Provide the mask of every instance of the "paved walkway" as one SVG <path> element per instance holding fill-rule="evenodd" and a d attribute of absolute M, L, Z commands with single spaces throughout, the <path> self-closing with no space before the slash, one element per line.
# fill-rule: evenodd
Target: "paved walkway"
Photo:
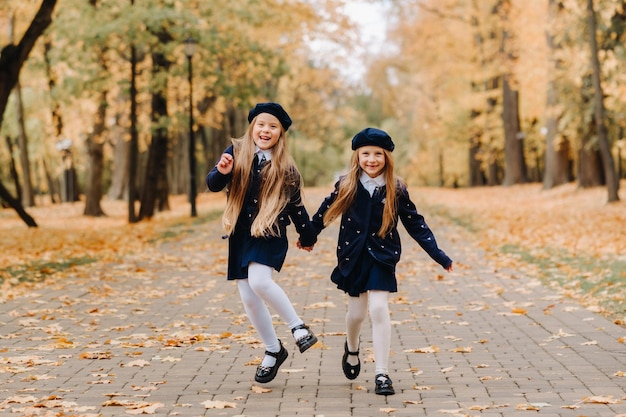
<path fill-rule="evenodd" d="M 405 237 L 403 258 L 399 267 L 400 291 L 393 298 L 391 376 L 398 394 L 388 397 L 374 395 L 370 325 L 366 322 L 362 339 L 363 373 L 354 381 L 345 380 L 340 367 L 344 338 L 345 297 L 327 279 L 333 265 L 336 224 L 324 232 L 313 253 L 290 249 L 284 271 L 275 276 L 322 342 L 300 355 L 286 327 L 277 318 L 277 328 L 290 354 L 276 379 L 265 386 L 255 383 L 252 376 L 263 351 L 243 312 L 235 286 L 225 280 L 226 245 L 218 221 L 191 228 L 181 227 L 178 238 L 101 270 L 81 269 L 65 280 L 58 280 L 18 299 L 6 300 L 0 304 L 0 416 L 120 416 L 138 414 L 164 416 L 327 416 L 586 416 L 610 417 L 626 415 L 626 329 L 576 305 L 518 271 L 502 269 L 486 259 L 451 225 L 427 217 L 441 245 L 456 261 L 456 270 L 449 275 L 428 258 L 414 242 Z"/>

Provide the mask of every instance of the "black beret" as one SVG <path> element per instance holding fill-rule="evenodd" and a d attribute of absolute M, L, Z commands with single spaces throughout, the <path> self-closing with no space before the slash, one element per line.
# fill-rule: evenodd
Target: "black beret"
<path fill-rule="evenodd" d="M 259 103 L 253 108 L 249 111 L 248 118 L 248 122 L 251 123 L 254 118 L 258 115 L 262 113 L 268 113 L 274 116 L 278 119 L 282 126 L 286 132 L 293 122 L 287 113 L 280 104 L 272 102 L 267 102 L 265 103 Z"/>
<path fill-rule="evenodd" d="M 391 152 L 394 150 L 395 146 L 390 136 L 384 131 L 379 129 L 373 128 L 365 128 L 354 136 L 352 140 L 352 150 L 355 150 L 363 146 L 377 146 L 387 150 Z"/>

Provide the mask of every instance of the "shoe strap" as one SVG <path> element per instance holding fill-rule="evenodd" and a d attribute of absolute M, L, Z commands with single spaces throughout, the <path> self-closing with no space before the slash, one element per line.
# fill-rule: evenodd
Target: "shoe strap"
<path fill-rule="evenodd" d="M 353 355 L 358 356 L 360 353 L 360 347 L 354 352 L 349 351 L 347 344 L 347 341 L 345 344 L 345 352 L 349 355 Z"/>
<path fill-rule="evenodd" d="M 265 353 L 265 355 L 274 357 L 274 358 L 278 359 L 279 355 L 283 352 L 284 347 L 283 346 L 279 339 L 280 350 L 277 352 L 271 352 L 266 350 Z"/>
<path fill-rule="evenodd" d="M 295 331 L 303 329 L 305 330 L 309 330 L 311 328 L 305 324 L 300 324 L 291 329 L 292 334 L 296 332 Z"/>

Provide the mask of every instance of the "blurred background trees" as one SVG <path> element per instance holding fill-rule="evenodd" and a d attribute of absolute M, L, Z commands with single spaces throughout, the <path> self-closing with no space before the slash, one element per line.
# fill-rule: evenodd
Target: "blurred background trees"
<path fill-rule="evenodd" d="M 458 186 L 511 185 L 532 181 L 549 188 L 576 180 L 581 187 L 607 186 L 608 201 L 616 201 L 620 178 L 624 177 L 626 93 L 624 37 L 626 4 L 623 0 L 370 0 L 353 1 L 253 0 L 5 0 L 0 7 L 0 45 L 0 98 L 1 110 L 0 182 L 3 202 L 15 209 L 39 204 L 85 201 L 85 215 L 104 215 L 99 203 L 104 197 L 129 201 L 129 221 L 138 221 L 168 207 L 168 195 L 190 194 L 189 103 L 193 104 L 197 192 L 204 191 L 203 178 L 232 138 L 242 135 L 247 125 L 247 110 L 258 101 L 281 101 L 295 121 L 289 132 L 290 148 L 308 186 L 330 184 L 346 166 L 351 136 L 367 125 L 387 129 L 397 144 L 397 172 L 411 185 Z M 198 41 L 193 60 L 193 94 L 191 101 L 184 41 L 190 37 Z M 37 10 L 50 10 L 51 21 L 35 37 L 26 30 L 37 21 Z M 18 78 L 13 77 L 15 48 L 22 52 Z M 366 20 L 359 11 L 373 8 L 377 12 Z M 370 36 L 385 27 L 384 40 Z M 32 40 L 30 50 L 20 49 L 26 40 Z"/>

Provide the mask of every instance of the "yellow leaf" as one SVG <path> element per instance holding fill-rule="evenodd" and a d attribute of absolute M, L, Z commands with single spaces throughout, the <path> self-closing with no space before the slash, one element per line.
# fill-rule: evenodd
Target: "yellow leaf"
<path fill-rule="evenodd" d="M 272 389 L 266 388 L 261 387 L 256 385 L 253 385 L 251 388 L 252 392 L 260 394 L 273 392 L 272 391 Z"/>
<path fill-rule="evenodd" d="M 452 350 L 452 352 L 459 353 L 471 353 L 472 351 L 472 347 L 470 346 L 466 347 L 459 347 Z"/>

